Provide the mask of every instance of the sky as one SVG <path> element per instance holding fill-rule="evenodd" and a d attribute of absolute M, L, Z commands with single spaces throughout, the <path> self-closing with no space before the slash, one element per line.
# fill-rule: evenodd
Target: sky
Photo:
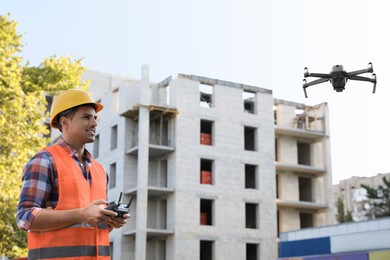
<path fill-rule="evenodd" d="M 70 56 L 75 59 L 83 59 L 82 64 L 91 70 L 141 79 L 141 65 L 149 65 L 151 82 L 159 82 L 170 76 L 177 77 L 178 73 L 190 74 L 272 89 L 274 98 L 312 105 L 326 102 L 329 106 L 332 179 L 334 184 L 354 176 L 373 176 L 377 174 L 390 172 L 389 154 L 390 140 L 389 134 L 390 76 L 388 72 L 390 60 L 390 39 L 388 29 L 390 22 L 390 2 L 383 0 L 210 0 L 144 0 L 140 1 L 130 0 L 0 0 L 0 15 L 10 14 L 11 19 L 18 22 L 18 32 L 23 35 L 23 59 L 36 67 L 48 56 Z M 329 82 L 307 88 L 308 98 L 303 97 L 302 83 L 304 67 L 308 67 L 310 72 L 329 73 L 333 65 L 342 64 L 347 72 L 367 68 L 368 62 L 372 62 L 378 81 L 376 93 L 372 95 L 372 84 L 367 82 L 348 81 L 344 92 L 336 93 Z"/>

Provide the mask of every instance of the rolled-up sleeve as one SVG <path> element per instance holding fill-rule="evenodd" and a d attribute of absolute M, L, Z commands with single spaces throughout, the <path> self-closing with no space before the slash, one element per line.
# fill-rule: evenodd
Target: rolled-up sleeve
<path fill-rule="evenodd" d="M 47 152 L 41 151 L 32 158 L 25 166 L 23 170 L 22 185 L 16 215 L 16 221 L 19 228 L 24 230 L 28 230 L 35 217 L 45 206 L 49 198 L 52 189 L 53 159 Z"/>

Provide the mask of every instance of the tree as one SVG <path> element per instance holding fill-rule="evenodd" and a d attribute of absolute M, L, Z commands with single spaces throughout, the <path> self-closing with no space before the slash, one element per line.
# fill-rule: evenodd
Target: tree
<path fill-rule="evenodd" d="M 378 187 L 370 187 L 366 185 L 362 184 L 360 185 L 367 190 L 367 197 L 369 201 L 370 206 L 368 210 L 368 216 L 370 219 L 390 216 L 390 178 L 386 180 L 386 176 L 382 178 L 384 185 L 378 185 Z"/>
<path fill-rule="evenodd" d="M 22 49 L 22 36 L 17 33 L 17 22 L 11 20 L 9 14 L 0 16 L 0 206 L 0 255 L 6 255 L 10 257 L 26 256 L 26 232 L 18 229 L 15 220 L 15 215 L 21 184 L 21 175 L 24 164 L 29 160 L 31 156 L 48 143 L 47 135 L 49 131 L 48 126 L 44 123 L 48 116 L 47 109 L 47 104 L 45 96 L 48 93 L 52 95 L 62 90 L 78 87 L 87 88 L 89 82 L 81 82 L 81 76 L 85 69 L 81 64 L 81 60 L 75 60 L 70 57 L 58 57 L 54 56 L 47 58 L 37 67 L 30 66 L 28 62 L 22 66 L 22 58 L 19 54 Z"/>
<path fill-rule="evenodd" d="M 337 207 L 338 214 L 337 215 L 337 219 L 339 223 L 350 222 L 354 221 L 353 220 L 351 211 L 347 211 L 346 215 L 345 213 L 344 204 L 341 198 L 338 198 Z"/>

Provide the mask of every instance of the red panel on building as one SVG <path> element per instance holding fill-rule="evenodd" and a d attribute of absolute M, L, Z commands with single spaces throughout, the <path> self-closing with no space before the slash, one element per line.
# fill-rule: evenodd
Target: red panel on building
<path fill-rule="evenodd" d="M 201 183 L 204 184 L 212 184 L 212 173 L 209 171 L 201 171 Z"/>
<path fill-rule="evenodd" d="M 212 135 L 210 134 L 205 133 L 201 133 L 201 138 L 200 143 L 206 145 L 212 145 Z"/>

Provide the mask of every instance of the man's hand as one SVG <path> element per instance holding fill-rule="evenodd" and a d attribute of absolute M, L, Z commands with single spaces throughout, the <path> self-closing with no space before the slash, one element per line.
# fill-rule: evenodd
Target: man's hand
<path fill-rule="evenodd" d="M 110 210 L 103 209 L 107 206 L 107 201 L 103 200 L 96 200 L 91 204 L 87 207 L 83 209 L 82 214 L 83 223 L 90 224 L 88 225 L 94 226 L 98 225 L 101 222 L 108 222 L 109 219 L 117 217 L 117 213 Z"/>
<path fill-rule="evenodd" d="M 130 217 L 130 214 L 124 214 L 123 217 L 110 217 L 106 223 L 112 228 L 120 228 L 125 225 Z"/>

